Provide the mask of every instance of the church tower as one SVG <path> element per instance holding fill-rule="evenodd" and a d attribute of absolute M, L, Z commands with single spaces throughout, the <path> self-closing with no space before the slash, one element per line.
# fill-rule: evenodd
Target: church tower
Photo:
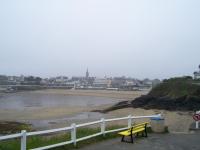
<path fill-rule="evenodd" d="M 86 75 L 86 79 L 90 78 L 89 77 L 89 72 L 87 67 Z"/>

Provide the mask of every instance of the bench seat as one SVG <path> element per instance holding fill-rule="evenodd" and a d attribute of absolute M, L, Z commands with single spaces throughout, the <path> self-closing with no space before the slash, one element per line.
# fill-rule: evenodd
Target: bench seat
<path fill-rule="evenodd" d="M 127 130 L 125 131 L 120 132 L 117 134 L 124 136 L 130 136 L 131 134 L 131 130 Z M 146 129 L 144 128 L 139 128 L 137 129 L 132 131 L 132 135 L 133 134 L 144 131 Z"/>
<path fill-rule="evenodd" d="M 118 134 L 122 136 L 122 141 L 121 139 L 122 143 L 124 141 L 124 137 L 126 136 L 130 136 L 131 137 L 131 141 L 133 144 L 133 135 L 137 135 L 137 137 L 139 133 L 143 133 L 142 134 L 143 137 L 145 132 L 145 137 L 147 137 L 147 124 L 149 124 L 149 122 L 145 122 L 143 123 L 137 124 L 133 126 L 129 129 L 124 131 L 119 132 Z"/>

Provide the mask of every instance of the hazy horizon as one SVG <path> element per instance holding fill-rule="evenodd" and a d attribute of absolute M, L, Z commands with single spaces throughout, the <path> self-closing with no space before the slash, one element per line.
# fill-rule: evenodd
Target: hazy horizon
<path fill-rule="evenodd" d="M 21 75 L 19 74 L 47 77 L 62 75 L 69 76 L 84 76 L 87 68 L 88 68 L 91 76 L 103 77 L 106 76 L 124 76 L 137 78 L 141 79 L 146 78 L 157 78 L 162 79 L 177 76 L 189 75 L 192 76 L 194 71 L 197 70 L 200 63 L 200 28 L 200 0 L 139 0 L 124 0 L 61 0 L 32 0 L 28 1 L 24 0 L 14 1 L 1 0 L 0 5 L 0 74 L 13 75 Z"/>

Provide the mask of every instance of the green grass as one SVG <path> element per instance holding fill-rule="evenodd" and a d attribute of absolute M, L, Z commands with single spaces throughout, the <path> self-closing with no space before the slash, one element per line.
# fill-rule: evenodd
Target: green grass
<path fill-rule="evenodd" d="M 153 96 L 158 97 L 167 96 L 173 98 L 178 98 L 184 96 L 193 96 L 200 97 L 200 86 L 196 84 L 193 84 L 197 82 L 196 81 L 189 77 L 176 77 L 178 78 L 173 78 L 166 80 L 164 80 L 164 82 L 153 88 L 149 94 Z"/>
<path fill-rule="evenodd" d="M 27 149 L 35 148 L 45 146 L 54 144 L 67 141 L 70 140 L 70 132 L 66 133 L 63 133 L 58 135 L 52 136 L 54 135 L 42 136 L 36 136 L 28 137 L 27 140 Z M 113 138 L 118 137 L 117 133 L 110 133 L 105 135 L 105 137 L 101 135 L 90 139 L 78 142 L 76 147 L 75 148 L 72 144 L 63 146 L 62 147 L 54 148 L 54 150 L 62 150 L 77 149 L 84 146 L 104 140 Z M 20 140 L 18 139 L 14 140 L 4 141 L 0 141 L 0 150 L 19 150 L 20 148 Z M 78 128 L 77 131 L 77 138 L 78 138 L 93 134 L 100 132 L 100 129 L 98 128 Z M 107 130 L 111 130 L 124 127 L 124 126 L 117 125 L 115 126 L 110 126 L 105 129 Z"/>

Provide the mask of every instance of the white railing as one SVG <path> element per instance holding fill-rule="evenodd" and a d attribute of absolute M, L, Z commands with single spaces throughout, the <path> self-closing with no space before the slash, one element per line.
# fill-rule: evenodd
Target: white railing
<path fill-rule="evenodd" d="M 193 117 L 194 120 L 195 118 L 195 125 L 196 129 L 199 129 L 200 115 L 200 109 L 198 112 L 197 110 Z"/>
<path fill-rule="evenodd" d="M 156 115 L 142 116 L 132 116 L 130 115 L 126 117 L 120 118 L 106 119 L 102 118 L 102 119 L 97 121 L 80 124 L 77 125 L 74 123 L 69 127 L 60 128 L 56 129 L 40 131 L 32 132 L 26 132 L 26 130 L 22 130 L 21 133 L 13 134 L 12 135 L 0 136 L 0 140 L 5 140 L 17 138 L 21 138 L 21 150 L 25 150 L 27 149 L 26 146 L 27 142 L 26 141 L 27 137 L 36 135 L 40 135 L 58 132 L 63 131 L 70 131 L 71 133 L 71 140 L 69 141 L 59 143 L 47 146 L 36 148 L 31 150 L 44 150 L 61 146 L 73 143 L 75 147 L 77 142 L 81 141 L 94 137 L 101 135 L 104 135 L 105 137 L 105 134 L 115 132 L 124 130 L 130 128 L 132 125 L 132 120 L 135 119 L 150 118 L 159 117 L 160 119 L 161 115 L 159 114 Z M 81 127 L 90 126 L 88 125 L 93 125 L 96 124 L 100 124 L 101 130 L 100 132 L 87 136 L 76 139 L 76 129 Z M 118 121 L 121 120 L 127 120 L 128 126 L 126 127 L 117 129 L 109 130 L 106 131 L 106 122 Z"/>

